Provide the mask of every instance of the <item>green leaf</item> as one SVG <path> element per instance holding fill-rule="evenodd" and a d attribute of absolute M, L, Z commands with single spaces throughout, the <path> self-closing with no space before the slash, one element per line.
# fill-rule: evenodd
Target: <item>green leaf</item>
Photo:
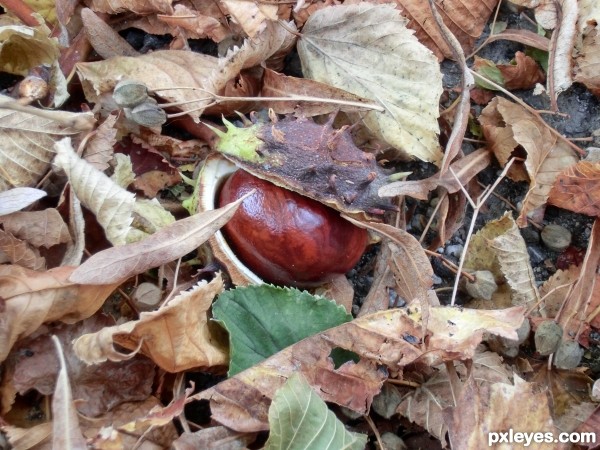
<path fill-rule="evenodd" d="M 367 441 L 367 436 L 359 433 L 353 433 L 346 430 L 343 424 L 327 407 L 325 403 L 312 389 L 300 374 L 295 373 L 288 380 L 285 385 L 276 392 L 269 410 L 270 435 L 265 446 L 265 450 L 273 450 L 286 449 L 290 450 L 313 449 L 326 450 L 353 449 L 360 450 L 364 449 Z"/>
<path fill-rule="evenodd" d="M 498 68 L 494 62 L 486 59 L 475 57 L 475 62 L 473 67 L 477 73 L 501 86 L 504 86 L 504 78 L 501 72 Z M 493 90 L 497 90 L 495 87 L 478 77 L 475 77 L 475 82 L 477 86 L 484 89 Z"/>
<path fill-rule="evenodd" d="M 260 362 L 288 346 L 308 337 L 351 320 L 352 316 L 334 302 L 324 297 L 311 295 L 307 292 L 292 288 L 283 288 L 270 285 L 241 287 L 222 293 L 213 306 L 213 315 L 218 322 L 222 324 L 229 333 L 231 361 L 228 376 L 232 376 Z"/>

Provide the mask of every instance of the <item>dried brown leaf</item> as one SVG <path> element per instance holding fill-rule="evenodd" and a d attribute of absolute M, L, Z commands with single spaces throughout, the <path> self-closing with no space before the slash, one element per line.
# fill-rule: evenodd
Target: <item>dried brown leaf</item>
<path fill-rule="evenodd" d="M 265 97 L 290 97 L 301 96 L 319 97 L 330 100 L 346 101 L 369 104 L 371 101 L 332 86 L 309 79 L 287 76 L 266 68 L 264 74 L 261 95 Z M 269 107 L 279 114 L 287 114 L 294 113 L 298 117 L 309 117 L 327 114 L 335 111 L 354 112 L 366 110 L 358 106 L 333 103 L 325 103 L 317 101 L 310 102 L 290 100 L 285 102 L 281 101 L 266 102 L 264 107 Z"/>
<path fill-rule="evenodd" d="M 57 337 L 53 336 L 53 340 L 56 346 L 60 368 L 52 401 L 53 425 L 53 448 L 58 448 L 70 450 L 87 450 L 86 442 L 81 432 L 77 414 L 73 404 L 70 382 L 61 343 Z"/>
<path fill-rule="evenodd" d="M 497 0 L 469 1 L 456 0 L 446 1 L 436 0 L 436 5 L 442 16 L 446 25 L 459 41 L 465 53 L 470 53 L 476 40 L 481 34 L 487 22 L 497 3 Z M 452 59 L 454 56 L 440 32 L 433 19 L 430 9 L 418 0 L 395 0 L 403 15 L 409 19 L 409 27 L 416 30 L 416 37 L 436 54 L 440 60 L 442 56 Z"/>
<path fill-rule="evenodd" d="M 573 337 L 578 336 L 587 317 L 597 305 L 591 305 L 595 290 L 597 291 L 596 281 L 600 281 L 596 275 L 600 261 L 600 220 L 596 219 L 593 226 L 585 258 L 581 268 L 580 276 L 567 298 L 565 299 L 564 304 L 557 321 L 563 328 L 565 336 Z M 598 301 L 597 294 L 595 300 Z"/>
<path fill-rule="evenodd" d="M 555 3 L 558 12 L 559 22 L 557 28 L 554 32 L 550 43 L 549 54 L 549 68 L 548 85 L 547 90 L 551 97 L 551 102 L 556 102 L 556 97 L 562 92 L 569 88 L 573 82 L 572 75 L 572 55 L 576 39 L 578 12 L 577 0 L 560 0 Z"/>
<path fill-rule="evenodd" d="M 451 381 L 445 366 L 438 366 L 434 375 L 404 398 L 398 407 L 396 412 L 422 427 L 438 439 L 444 440 L 447 428 L 444 418 L 444 409 L 453 406 L 455 401 L 451 385 Z M 481 384 L 488 385 L 498 382 L 509 383 L 511 379 L 511 374 L 507 369 L 499 355 L 491 352 L 475 353 L 473 360 L 472 369 L 473 377 Z M 465 366 L 459 363 L 454 367 L 462 379 L 467 378 L 467 370 Z"/>
<path fill-rule="evenodd" d="M 35 184 L 43 177 L 50 167 L 50 163 L 55 153 L 53 146 L 56 140 L 64 136 L 78 134 L 81 130 L 75 125 L 78 120 L 85 121 L 93 117 L 90 113 L 72 113 L 64 111 L 43 111 L 44 117 L 37 116 L 29 112 L 18 111 L 1 108 L 13 100 L 0 94 L 0 128 L 2 132 L 4 144 L 0 150 L 0 192 L 13 187 L 30 186 Z M 35 112 L 35 108 L 30 107 L 25 110 Z"/>
<path fill-rule="evenodd" d="M 170 27 L 185 30 L 188 38 L 197 39 L 208 38 L 218 43 L 222 41 L 230 35 L 230 31 L 225 24 L 227 23 L 220 10 L 217 10 L 219 15 L 211 15 L 210 5 L 219 6 L 220 4 L 209 2 L 201 2 L 201 9 L 195 8 L 190 8 L 183 4 L 178 4 L 174 6 L 174 11 L 172 15 L 157 15 L 157 19 L 166 24 Z M 145 30 L 149 33 L 154 31 Z"/>
<path fill-rule="evenodd" d="M 523 305 L 529 308 L 536 304 L 540 299 L 533 271 L 530 262 L 526 244 L 516 224 L 510 215 L 510 213 L 506 213 L 504 217 L 500 220 L 507 223 L 508 227 L 504 232 L 493 239 L 489 244 L 494 250 L 504 276 L 510 285 L 513 292 L 512 299 L 512 305 Z"/>
<path fill-rule="evenodd" d="M 526 226 L 528 217 L 541 218 L 550 190 L 559 172 L 564 168 L 576 163 L 578 159 L 569 145 L 562 139 L 553 134 L 545 123 L 531 114 L 526 109 L 503 98 L 497 97 L 483 110 L 488 112 L 488 116 L 494 116 L 503 122 L 495 121 L 493 125 L 483 125 L 484 133 L 489 142 L 495 142 L 504 149 L 504 154 L 498 158 L 505 158 L 512 143 L 520 144 L 527 153 L 525 165 L 531 181 L 530 188 L 523 202 L 522 210 L 516 223 L 521 227 Z"/>
<path fill-rule="evenodd" d="M 57 155 L 53 163 L 65 172 L 71 184 L 72 189 L 84 206 L 93 212 L 96 218 L 105 231 L 107 239 L 115 245 L 124 244 L 127 240 L 133 219 L 132 215 L 135 203 L 135 195 L 127 191 L 115 183 L 103 173 L 97 170 L 93 166 L 77 156 L 72 147 L 68 137 L 55 144 Z"/>
<path fill-rule="evenodd" d="M 153 447 L 157 445 L 163 448 L 168 448 L 178 435 L 173 423 L 151 430 L 149 425 L 132 434 L 126 429 L 121 431 L 122 427 L 138 418 L 148 416 L 152 411 L 164 407 L 156 397 L 151 396 L 142 402 L 130 402 L 119 405 L 103 416 L 89 420 L 81 419 L 81 426 L 85 435 L 90 441 L 93 447 L 100 449 L 104 448 L 111 449 L 126 449 L 133 448 L 138 444 L 139 435 L 144 435 L 148 441 L 153 442 Z"/>
<path fill-rule="evenodd" d="M 333 85 L 357 95 L 376 100 L 386 111 L 371 111 L 361 115 L 362 122 L 374 136 L 385 141 L 396 149 L 396 157 L 414 157 L 437 164 L 441 164 L 442 156 L 437 137 L 438 132 L 439 98 L 442 92 L 442 79 L 439 65 L 434 55 L 417 40 L 398 11 L 388 4 L 378 5 L 362 2 L 355 5 L 340 5 L 319 10 L 312 15 L 304 26 L 298 48 L 304 75 L 308 78 Z"/>
<path fill-rule="evenodd" d="M 183 256 L 198 247 L 207 240 L 234 215 L 240 203 L 248 196 L 244 196 L 237 201 L 215 210 L 208 211 L 177 221 L 139 242 L 122 246 L 110 248 L 93 255 L 83 264 L 75 270 L 71 277 L 72 281 L 84 284 L 108 284 L 121 281 L 154 267 L 160 266 Z"/>
<path fill-rule="evenodd" d="M 524 432 L 549 432 L 554 434 L 559 433 L 553 422 L 546 393 L 538 388 L 537 384 L 526 382 L 515 375 L 514 385 L 500 382 L 489 385 L 478 385 L 475 376 L 470 376 L 458 398 L 456 406 L 447 411 L 446 421 L 448 425 L 451 448 L 484 448 L 489 446 L 489 430 L 507 430 L 512 429 Z M 506 450 L 514 448 L 514 443 L 503 444 L 497 443 L 496 448 Z M 547 448 L 547 444 L 532 442 L 528 448 L 542 449 Z M 563 445 L 555 444 L 555 448 L 560 449 L 567 448 Z"/>
<path fill-rule="evenodd" d="M 80 13 L 83 24 L 83 28 L 90 43 L 94 49 L 102 58 L 107 59 L 117 56 L 137 56 L 139 53 L 122 37 L 115 30 L 99 17 L 89 8 L 82 8 Z"/>
<path fill-rule="evenodd" d="M 225 450 L 233 450 L 245 448 L 252 444 L 256 438 L 255 433 L 243 434 L 238 433 L 223 426 L 213 426 L 193 433 L 189 432 L 185 432 L 172 443 L 173 450 L 193 450 L 201 448 L 208 448 L 213 447 Z"/>
<path fill-rule="evenodd" d="M 108 360 L 121 361 L 130 358 L 139 351 L 149 357 L 164 370 L 174 373 L 197 367 L 209 367 L 228 364 L 228 353 L 209 330 L 207 313 L 215 296 L 223 290 L 223 281 L 219 276 L 209 283 L 201 281 L 190 291 L 184 292 L 155 312 L 144 312 L 140 314 L 140 319 L 115 326 L 105 328 L 98 332 L 81 336 L 74 342 L 74 348 L 77 355 L 88 364 L 94 364 Z M 115 349 L 114 343 L 133 351 L 127 355 Z"/>
<path fill-rule="evenodd" d="M 89 139 L 83 151 L 83 158 L 94 167 L 102 172 L 109 167 L 109 162 L 113 157 L 114 152 L 113 147 L 116 142 L 117 131 L 114 127 L 117 120 L 117 115 L 110 115 L 98 126 L 94 133 Z"/>
<path fill-rule="evenodd" d="M 484 148 L 475 151 L 451 164 L 450 170 L 446 171 L 441 178 L 439 173 L 425 179 L 393 182 L 381 187 L 378 192 L 381 197 L 392 197 L 402 195 L 407 195 L 422 200 L 427 200 L 430 191 L 440 186 L 444 187 L 449 193 L 455 193 L 461 190 L 461 186 L 465 186 L 474 177 L 482 170 L 486 168 L 491 162 L 491 155 L 488 149 Z"/>
<path fill-rule="evenodd" d="M 572 286 L 578 279 L 580 275 L 580 267 L 573 265 L 566 270 L 559 270 L 552 275 L 540 288 L 540 294 L 544 301 L 545 310 L 547 317 L 552 318 L 556 317 L 566 298 Z"/>
<path fill-rule="evenodd" d="M 46 196 L 46 192 L 39 189 L 23 187 L 24 188 L 14 188 L 0 193 L 0 217 L 9 214 L 13 213 L 25 208 L 40 199 Z"/>
<path fill-rule="evenodd" d="M 600 76 L 598 75 L 600 68 L 600 34 L 599 27 L 595 28 L 584 36 L 580 52 L 576 60 L 576 65 L 574 81 L 582 83 L 597 96 L 600 96 Z"/>
<path fill-rule="evenodd" d="M 26 242 L 19 239 L 10 233 L 0 229 L 0 255 L 4 255 L 7 261 L 13 264 L 34 270 L 43 270 L 46 266 L 46 262 L 44 257 L 42 257 L 37 249 L 32 247 Z"/>
<path fill-rule="evenodd" d="M 385 224 L 370 222 L 366 223 L 344 216 L 348 220 L 358 226 L 375 231 L 382 236 L 391 240 L 390 249 L 391 262 L 390 266 L 396 280 L 396 289 L 399 295 L 409 304 L 416 302 L 421 305 L 429 304 L 429 296 L 428 291 L 433 287 L 433 270 L 426 254 L 418 240 L 404 230 Z"/>
<path fill-rule="evenodd" d="M 278 19 L 277 14 L 278 7 L 276 3 L 260 3 L 249 0 L 222 0 L 221 2 L 228 10 L 235 22 L 241 26 L 243 30 L 249 37 L 253 39 L 261 32 L 267 27 L 267 21 L 275 21 Z"/>
<path fill-rule="evenodd" d="M 52 422 L 45 422 L 29 428 L 20 428 L 8 425 L 2 427 L 2 431 L 6 434 L 8 441 L 13 447 L 15 449 L 27 449 L 34 448 L 37 450 L 52 450 L 51 442 L 52 426 Z"/>
<path fill-rule="evenodd" d="M 415 305 L 408 309 L 393 309 L 362 317 L 301 341 L 279 352 L 261 363 L 198 394 L 193 398 L 211 400 L 212 417 L 227 427 L 240 431 L 250 432 L 268 429 L 267 413 L 269 404 L 276 390 L 281 387 L 292 373 L 300 371 L 324 400 L 334 402 L 363 414 L 368 411 L 374 395 L 379 392 L 385 376 L 376 368 L 382 364 L 395 371 L 417 361 L 430 365 L 437 365 L 444 361 L 472 358 L 485 330 L 516 340 L 516 330 L 523 320 L 524 308 L 518 307 L 500 311 L 481 311 L 444 307 L 431 307 L 427 331 L 423 329 L 420 306 Z M 329 354 L 337 347 L 352 351 L 360 355 L 360 361 L 356 364 L 350 361 L 335 369 Z M 418 338 L 425 333 L 430 337 L 426 348 Z"/>
<path fill-rule="evenodd" d="M 600 163 L 596 162 L 581 161 L 576 164 L 568 167 L 557 177 L 549 194 L 548 202 L 561 208 L 570 210 L 574 212 L 596 217 L 600 216 Z"/>
<path fill-rule="evenodd" d="M 101 306 L 117 285 L 93 286 L 84 286 L 71 283 L 67 281 L 74 268 L 70 267 L 62 267 L 42 272 L 37 272 L 16 266 L 2 265 L 0 269 L 0 290 L 6 303 L 4 309 L 0 311 L 0 322 L 6 325 L 0 328 L 0 361 L 4 360 L 14 343 L 19 339 L 32 334 L 43 323 L 58 321 L 73 323 L 88 317 L 95 313 Z"/>
<path fill-rule="evenodd" d="M 51 208 L 41 211 L 17 212 L 0 218 L 0 223 L 4 225 L 4 230 L 36 247 L 44 247 L 49 248 L 55 245 L 69 242 L 71 239 L 69 231 L 60 214 L 56 209 Z"/>
<path fill-rule="evenodd" d="M 151 393 L 155 365 L 146 358 L 137 357 L 125 362 L 107 362 L 97 365 L 86 365 L 73 353 L 72 340 L 84 333 L 90 333 L 115 324 L 113 319 L 97 314 L 90 318 L 73 325 L 50 325 L 46 333 L 31 338 L 21 339 L 5 363 L 5 371 L 4 382 L 11 382 L 15 391 L 23 395 L 33 389 L 44 395 L 51 395 L 55 388 L 59 365 L 50 335 L 56 335 L 63 345 L 72 387 L 73 397 L 78 401 L 76 407 L 79 412 L 88 417 L 95 417 L 104 414 L 119 404 L 130 401 L 140 401 L 146 399 Z M 3 386 L 3 395 L 10 391 L 9 386 Z"/>
<path fill-rule="evenodd" d="M 89 0 L 88 4 L 93 11 L 114 14 L 125 12 L 132 12 L 140 15 L 144 15 L 156 13 L 170 13 L 172 10 L 171 4 L 173 0 Z"/>
<path fill-rule="evenodd" d="M 506 279 L 511 289 L 511 305 L 533 305 L 539 298 L 532 269 L 530 263 L 526 245 L 510 213 L 506 213 L 502 218 L 489 222 L 480 230 L 472 236 L 464 265 L 465 269 L 474 271 L 481 270 L 489 270 L 494 276 L 497 284 L 502 284 Z M 497 301 L 494 296 L 493 302 Z M 494 303 L 496 307 L 501 306 Z"/>
<path fill-rule="evenodd" d="M 526 55 L 522 52 L 518 51 L 515 55 L 515 64 L 501 64 L 497 66 L 504 79 L 504 87 L 509 90 L 522 89 L 532 89 L 537 83 L 541 83 L 545 81 L 545 74 L 534 59 Z"/>

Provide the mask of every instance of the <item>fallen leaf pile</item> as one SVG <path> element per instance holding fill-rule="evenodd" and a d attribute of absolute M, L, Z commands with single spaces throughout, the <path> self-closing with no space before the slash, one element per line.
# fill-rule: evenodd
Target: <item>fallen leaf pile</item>
<path fill-rule="evenodd" d="M 43 2 L 5 1 L 0 19 L 0 391 L 0 440 L 17 449 L 241 448 L 294 449 L 432 448 L 474 449 L 487 447 L 495 433 L 589 433 L 599 438 L 597 363 L 600 323 L 600 161 L 596 148 L 582 149 L 596 135 L 575 141 L 559 130 L 561 100 L 576 82 L 590 97 L 600 95 L 600 8 L 597 1 L 442 0 L 260 2 L 252 0 L 184 1 L 102 0 Z M 221 228 L 258 193 L 254 191 L 217 208 L 217 193 L 227 176 L 239 168 L 328 207 L 369 236 L 365 255 L 352 273 L 331 275 L 302 289 L 266 284 L 242 264 Z M 553 223 L 557 213 L 575 212 L 590 234 L 574 240 Z M 503 60 L 488 57 L 484 47 L 504 40 L 520 46 Z M 501 185 L 520 186 L 515 206 L 496 192 Z M 538 229 L 549 253 L 540 257 L 529 245 Z M 532 91 L 550 110 L 535 109 L 522 93 Z M 524 28 L 498 19 L 498 13 L 523 18 Z M 303 246 L 279 249 L 293 262 Z M 452 81 L 450 66 L 462 73 L 461 81 Z M 548 448 L 536 439 L 528 448 Z"/>

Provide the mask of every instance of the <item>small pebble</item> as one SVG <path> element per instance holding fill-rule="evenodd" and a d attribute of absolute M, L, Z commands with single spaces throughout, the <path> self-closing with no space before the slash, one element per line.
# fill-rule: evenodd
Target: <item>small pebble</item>
<path fill-rule="evenodd" d="M 598 147 L 589 147 L 585 150 L 587 150 L 587 154 L 584 160 L 590 162 L 600 162 L 600 148 Z"/>
<path fill-rule="evenodd" d="M 544 243 L 549 249 L 553 251 L 560 252 L 566 249 L 570 245 L 572 237 L 571 232 L 565 228 L 559 225 L 554 224 L 550 224 L 543 229 L 541 233 L 541 238 Z"/>
<path fill-rule="evenodd" d="M 435 274 L 433 274 L 432 279 L 433 285 L 438 285 L 442 283 L 443 282 L 442 278 Z"/>
<path fill-rule="evenodd" d="M 445 254 L 449 256 L 452 256 L 458 258 L 460 257 L 464 248 L 463 245 L 455 244 L 451 245 L 446 246 L 445 250 Z"/>

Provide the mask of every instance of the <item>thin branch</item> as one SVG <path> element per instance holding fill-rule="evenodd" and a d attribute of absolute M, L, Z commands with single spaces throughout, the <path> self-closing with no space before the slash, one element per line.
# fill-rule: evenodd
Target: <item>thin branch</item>
<path fill-rule="evenodd" d="M 273 101 L 276 102 L 287 102 L 292 101 L 305 102 L 326 103 L 359 108 L 375 110 L 383 113 L 386 110 L 380 105 L 369 103 L 365 103 L 353 101 L 319 97 L 305 96 L 296 95 L 292 94 L 286 97 L 231 97 L 218 95 L 204 89 L 196 87 L 172 87 L 168 88 L 153 89 L 153 92 L 168 90 L 183 89 L 188 90 L 197 90 L 205 93 L 209 96 L 182 102 L 177 102 L 158 105 L 161 107 L 167 107 L 178 106 L 205 100 L 213 99 L 213 104 L 218 104 L 228 102 L 244 101 L 255 102 Z M 186 114 L 196 110 L 185 111 L 181 114 Z"/>
<path fill-rule="evenodd" d="M 581 155 L 585 155 L 585 151 L 584 151 L 571 142 L 564 136 L 544 121 L 539 112 L 530 106 L 522 100 L 501 86 L 481 75 L 471 69 L 468 70 L 475 76 L 488 83 L 503 93 L 508 96 L 523 107 L 537 118 L 547 127 L 549 131 L 562 141 L 566 143 L 570 147 L 574 150 Z"/>
<path fill-rule="evenodd" d="M 477 202 L 475 202 L 463 187 L 454 171 L 450 167 L 449 169 L 461 187 L 473 209 L 471 221 L 467 235 L 465 239 L 465 243 L 461 257 L 459 262 L 458 271 L 459 274 L 463 272 L 463 268 L 471 238 L 473 232 L 477 217 L 481 208 L 498 185 L 505 176 L 515 160 L 514 158 L 511 158 L 506 165 L 503 171 L 492 186 L 487 189 L 478 197 Z M 458 285 L 461 277 L 458 274 L 455 279 L 451 301 L 451 305 L 454 306 L 458 289 Z"/>

